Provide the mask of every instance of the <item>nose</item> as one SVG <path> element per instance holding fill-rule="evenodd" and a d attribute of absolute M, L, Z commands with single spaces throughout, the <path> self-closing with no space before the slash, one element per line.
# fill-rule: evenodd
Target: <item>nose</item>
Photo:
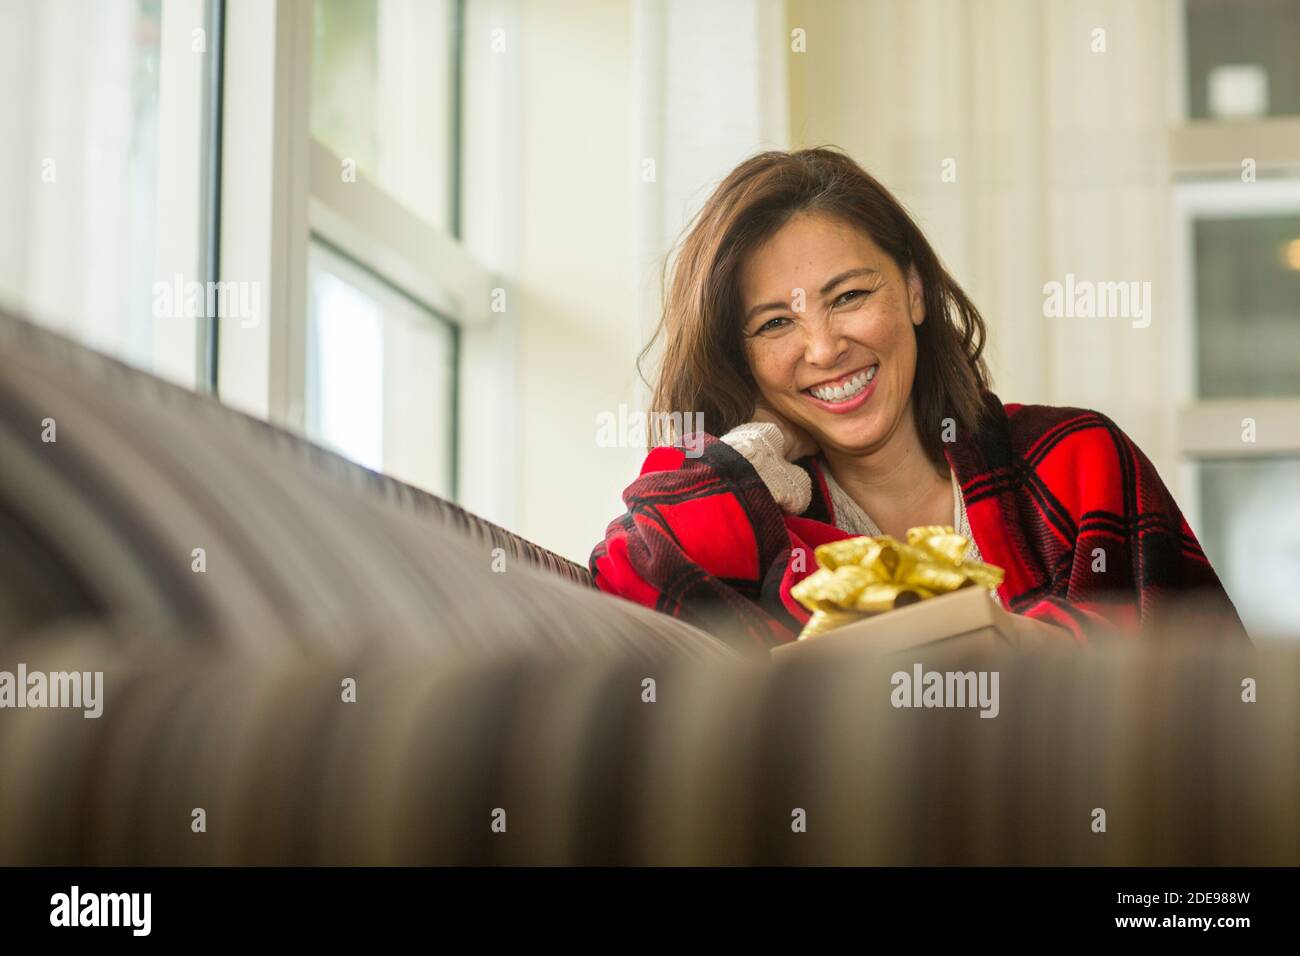
<path fill-rule="evenodd" d="M 848 344 L 844 336 L 831 316 L 824 315 L 805 324 L 805 363 L 818 367 L 835 368 L 847 353 Z"/>

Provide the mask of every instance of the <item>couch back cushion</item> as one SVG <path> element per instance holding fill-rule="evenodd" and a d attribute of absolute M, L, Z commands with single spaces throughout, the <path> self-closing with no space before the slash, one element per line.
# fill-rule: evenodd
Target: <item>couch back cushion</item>
<path fill-rule="evenodd" d="M 87 349 L 19 319 L 0 314 L 0 596 L 0 638 L 71 617 L 134 621 L 143 633 L 183 635 L 224 645 L 253 646 L 281 640 L 334 647 L 387 645 L 439 649 L 541 650 L 572 654 L 673 649 L 692 655 L 728 655 L 724 646 L 700 630 L 593 589 L 587 570 L 437 497 L 362 467 L 303 439 Z"/>
<path fill-rule="evenodd" d="M 79 709 L 0 711 L 0 865 L 362 864 L 665 865 L 1300 865 L 1300 646 L 1207 648 L 1183 640 L 1126 642 L 1084 653 L 1069 647 L 995 658 L 954 649 L 926 653 L 926 671 L 998 674 L 996 718 L 986 707 L 920 709 L 895 707 L 896 672 L 912 675 L 916 656 L 801 659 L 775 664 L 616 657 L 595 661 L 453 659 L 429 668 L 419 655 L 280 653 L 248 666 L 247 656 L 139 643 L 131 634 L 72 627 L 0 649 L 0 671 L 103 672 L 102 716 L 87 720 Z M 1241 679 L 1264 674 L 1257 703 L 1241 702 Z M 208 832 L 197 838 L 190 828 L 194 807 L 205 810 Z M 355 702 L 341 701 L 340 682 L 355 679 Z M 497 808 L 505 812 L 505 836 L 490 828 Z M 1098 807 L 1106 812 L 1106 833 L 1093 831 Z M 806 815 L 806 833 L 791 830 L 798 809 Z M 656 703 L 646 701 L 646 678 L 654 678 Z"/>

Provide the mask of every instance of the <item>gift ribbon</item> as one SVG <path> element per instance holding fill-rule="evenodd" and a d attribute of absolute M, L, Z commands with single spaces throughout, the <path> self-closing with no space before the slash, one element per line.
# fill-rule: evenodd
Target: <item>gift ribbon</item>
<path fill-rule="evenodd" d="M 997 566 L 964 558 L 971 542 L 949 526 L 925 526 L 908 529 L 906 544 L 888 535 L 856 537 L 823 544 L 813 552 L 819 568 L 792 588 L 791 594 L 813 614 L 799 635 L 799 640 L 820 635 L 850 622 L 965 587 L 976 586 L 994 589 L 1003 581 L 1004 571 Z"/>

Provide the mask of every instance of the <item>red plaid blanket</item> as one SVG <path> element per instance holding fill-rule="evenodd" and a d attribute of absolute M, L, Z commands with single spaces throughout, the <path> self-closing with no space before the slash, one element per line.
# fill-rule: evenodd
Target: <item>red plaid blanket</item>
<path fill-rule="evenodd" d="M 1083 409 L 1001 403 L 991 392 L 987 397 L 989 413 L 977 434 L 946 446 L 946 455 L 962 487 L 971 530 L 985 560 L 1006 569 L 998 594 L 1007 609 L 1063 627 L 1081 642 L 1097 630 L 1128 633 L 1159 618 L 1174 598 L 1194 598 L 1208 633 L 1245 637 L 1244 629 L 1214 570 L 1151 462 L 1108 417 Z M 598 588 L 688 621 L 731 642 L 766 647 L 794 639 L 810 614 L 789 595 L 792 586 L 816 568 L 812 550 L 822 543 L 849 536 L 836 527 L 819 456 L 799 461 L 812 477 L 813 499 L 802 516 L 784 515 L 747 459 L 714 436 L 705 435 L 700 457 L 688 457 L 683 446 L 654 448 L 623 497 L 628 511 L 608 525 L 605 540 L 596 546 L 588 563 Z"/>

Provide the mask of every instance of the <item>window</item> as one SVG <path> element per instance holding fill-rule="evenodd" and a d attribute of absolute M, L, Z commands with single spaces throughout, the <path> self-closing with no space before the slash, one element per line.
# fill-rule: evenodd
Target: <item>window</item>
<path fill-rule="evenodd" d="M 455 4 L 449 0 L 316 0 L 314 19 L 311 98 L 311 131 L 313 138 L 340 158 L 354 160 L 358 171 L 436 229 L 452 230 L 456 40 Z"/>
<path fill-rule="evenodd" d="M 229 4 L 226 13 L 225 100 L 241 121 L 223 124 L 221 278 L 257 290 L 263 311 L 250 322 L 221 324 L 219 394 L 230 405 L 300 432 L 366 465 L 451 499 L 459 499 L 462 365 L 465 347 L 478 355 L 472 331 L 491 322 L 492 289 L 500 284 L 460 236 L 462 41 L 465 6 L 458 0 L 283 0 L 276 4 Z"/>
<path fill-rule="evenodd" d="M 1188 0 L 1186 7 L 1187 85 L 1188 114 L 1191 119 L 1237 119 L 1270 115 L 1300 115 L 1300 25 L 1300 13 L 1294 0 Z"/>
<path fill-rule="evenodd" d="M 1219 0 L 1187 0 L 1182 8 L 1185 46 L 1185 101 L 1173 129 L 1175 224 L 1182 274 L 1182 350 L 1185 362 L 1180 439 L 1190 489 L 1188 517 L 1251 633 L 1257 637 L 1300 633 L 1300 606 L 1291 583 L 1300 579 L 1300 299 L 1300 63 L 1293 53 L 1300 40 L 1300 22 L 1294 2 L 1272 0 L 1226 3 Z"/>
<path fill-rule="evenodd" d="M 1296 587 L 1300 573 L 1300 457 L 1203 460 L 1198 464 L 1204 546 L 1215 562 L 1225 586 L 1234 599 L 1252 632 L 1262 635 L 1291 633 L 1300 619 L 1300 591 Z"/>
<path fill-rule="evenodd" d="M 1300 496 L 1294 479 L 1300 466 L 1300 260 L 1300 180 L 1281 179 L 1250 183 L 1196 179 L 1177 186 L 1178 227 L 1183 235 L 1190 337 L 1186 350 L 1190 373 L 1188 397 L 1183 414 L 1182 443 L 1196 508 L 1188 516 L 1252 634 L 1280 634 L 1300 631 L 1300 609 L 1280 592 L 1266 592 L 1269 574 L 1300 576 L 1300 550 L 1293 539 L 1300 522 Z"/>
<path fill-rule="evenodd" d="M 512 3 L 482 0 L 471 11 L 464 0 L 280 0 L 276 3 L 179 0 L 0 0 L 0 73 L 9 92 L 0 104 L 0 218 L 0 305 L 188 387 L 210 388 L 228 405 L 320 440 L 365 463 L 447 497 L 459 498 L 458 473 L 473 469 L 475 509 L 508 521 L 514 471 L 499 464 L 510 450 L 513 322 L 491 310 L 510 284 L 490 268 L 505 271 L 512 246 L 516 57 L 495 54 L 492 32 L 514 34 L 518 16 Z M 467 217 L 461 199 L 462 164 L 471 167 L 480 211 Z M 461 108 L 467 59 L 481 79 L 473 112 Z M 492 384 L 493 403 L 460 401 L 466 379 Z M 468 454 L 456 445 L 467 434 Z"/>
<path fill-rule="evenodd" d="M 456 343 L 454 326 L 319 244 L 311 248 L 307 375 L 308 403 L 307 433 L 314 439 L 368 466 L 447 498 L 452 495 Z"/>
<path fill-rule="evenodd" d="M 457 5 L 449 0 L 314 0 L 309 121 L 316 168 L 313 178 L 305 410 L 307 433 L 370 466 L 449 498 L 454 495 L 454 388 L 457 347 L 454 324 L 435 310 L 457 311 L 450 290 L 416 248 L 455 247 L 457 129 Z"/>
<path fill-rule="evenodd" d="M 1291 214 L 1235 215 L 1220 217 L 1197 215 L 1193 220 L 1197 321 L 1197 393 L 1202 399 L 1300 395 L 1300 212 Z"/>

